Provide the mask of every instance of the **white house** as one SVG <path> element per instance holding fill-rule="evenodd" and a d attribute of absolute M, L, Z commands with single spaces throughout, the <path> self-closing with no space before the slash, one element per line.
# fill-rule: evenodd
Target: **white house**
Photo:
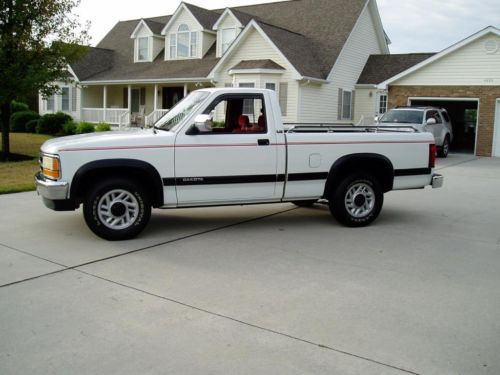
<path fill-rule="evenodd" d="M 375 0 L 295 0 L 225 9 L 208 10 L 183 2 L 173 15 L 153 18 L 119 22 L 82 61 L 71 66 L 69 70 L 77 84 L 64 86 L 60 94 L 46 100 L 40 98 L 41 112 L 65 111 L 78 120 L 128 125 L 131 121 L 151 124 L 189 92 L 202 87 L 225 87 L 232 86 L 270 88 L 277 92 L 286 122 L 354 122 L 354 88 L 369 56 L 389 53 L 388 40 L 384 32 Z"/>

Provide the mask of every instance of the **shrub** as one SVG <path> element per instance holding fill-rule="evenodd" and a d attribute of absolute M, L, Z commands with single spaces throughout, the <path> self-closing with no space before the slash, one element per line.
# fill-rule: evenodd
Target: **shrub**
<path fill-rule="evenodd" d="M 44 134 L 49 134 L 54 135 L 62 132 L 63 126 L 66 122 L 73 121 L 72 117 L 62 112 L 58 112 L 53 114 L 47 114 L 42 117 L 37 127 L 37 133 Z"/>
<path fill-rule="evenodd" d="M 35 133 L 36 131 L 36 127 L 37 127 L 40 120 L 40 118 L 36 119 L 34 119 L 27 122 L 25 126 L 27 134 L 28 133 Z"/>
<path fill-rule="evenodd" d="M 82 122 L 78 124 L 76 128 L 76 134 L 80 134 L 91 133 L 95 131 L 95 127 L 94 124 L 87 122 Z"/>
<path fill-rule="evenodd" d="M 95 131 L 98 132 L 104 132 L 109 131 L 111 130 L 111 126 L 109 124 L 101 122 L 95 127 Z"/>
<path fill-rule="evenodd" d="M 29 121 L 34 120 L 38 120 L 40 117 L 38 113 L 29 110 L 27 111 L 16 112 L 11 115 L 10 122 L 11 132 L 26 132 L 26 125 Z"/>
<path fill-rule="evenodd" d="M 67 121 L 63 126 L 62 135 L 72 135 L 76 134 L 77 128 L 77 124 L 73 121 Z"/>
<path fill-rule="evenodd" d="M 28 105 L 24 103 L 13 100 L 11 103 L 11 113 L 21 112 L 25 112 L 30 110 Z"/>

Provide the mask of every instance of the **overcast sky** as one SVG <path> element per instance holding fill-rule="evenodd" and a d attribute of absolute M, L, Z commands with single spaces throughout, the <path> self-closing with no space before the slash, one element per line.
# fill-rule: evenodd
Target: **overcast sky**
<path fill-rule="evenodd" d="M 392 42 L 390 48 L 392 53 L 421 52 L 437 52 L 490 25 L 500 28 L 500 0 L 377 0 L 384 27 Z M 116 22 L 125 20 L 143 18 L 172 14 L 179 4 L 180 0 L 161 1 L 157 0 L 142 0 L 131 2 L 120 0 L 82 0 L 77 12 L 80 16 L 82 21 L 90 20 L 92 24 L 91 29 L 92 45 L 96 45 L 113 26 Z M 186 2 L 210 9 L 229 7 L 243 5 L 274 2 L 274 0 L 190 0 Z"/>

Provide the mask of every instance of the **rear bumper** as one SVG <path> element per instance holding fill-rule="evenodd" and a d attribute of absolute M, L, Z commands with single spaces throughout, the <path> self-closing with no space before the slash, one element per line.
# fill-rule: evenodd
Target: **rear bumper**
<path fill-rule="evenodd" d="M 435 174 L 432 176 L 431 185 L 433 189 L 443 187 L 444 181 L 444 176 L 443 176 L 439 174 Z"/>
<path fill-rule="evenodd" d="M 69 185 L 67 182 L 50 180 L 44 177 L 41 173 L 37 173 L 35 176 L 36 189 L 38 194 L 42 196 L 45 206 L 56 211 L 68 211 L 75 210 L 75 204 L 72 200 L 68 199 Z"/>

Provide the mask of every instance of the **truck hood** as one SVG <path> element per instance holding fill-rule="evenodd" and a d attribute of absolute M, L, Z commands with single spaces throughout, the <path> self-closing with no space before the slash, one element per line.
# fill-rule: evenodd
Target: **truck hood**
<path fill-rule="evenodd" d="M 65 151 L 74 151 L 97 150 L 109 148 L 149 148 L 157 146 L 166 146 L 174 144 L 175 133 L 163 131 L 156 131 L 156 133 L 151 129 L 129 131 L 115 131 L 77 135 L 57 138 L 46 141 L 41 147 L 42 152 L 50 154 L 58 154 Z"/>

